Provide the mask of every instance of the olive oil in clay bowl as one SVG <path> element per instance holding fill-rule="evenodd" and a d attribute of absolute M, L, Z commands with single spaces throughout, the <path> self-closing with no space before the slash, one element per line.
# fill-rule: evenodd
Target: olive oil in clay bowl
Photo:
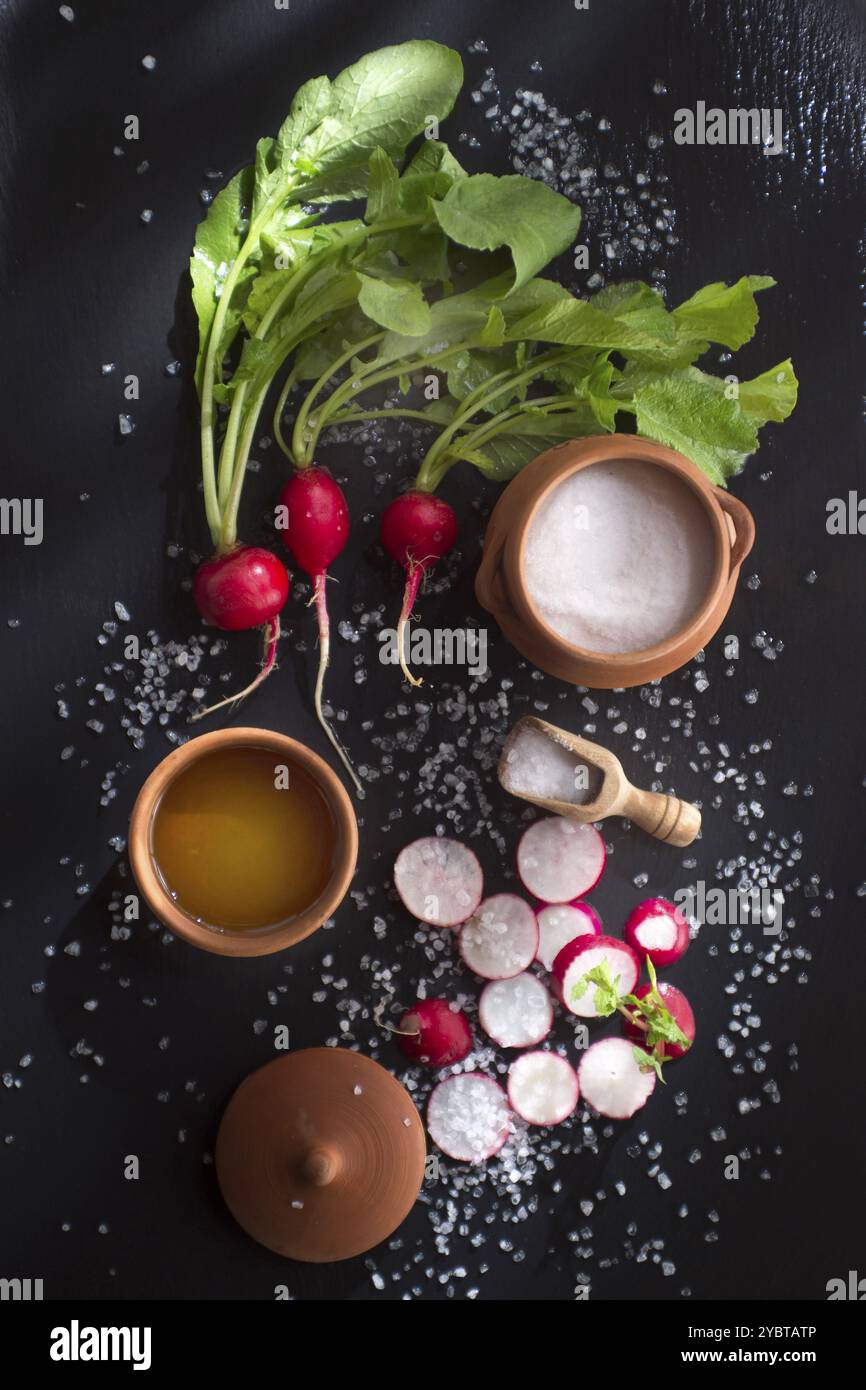
<path fill-rule="evenodd" d="M 688 662 L 717 631 L 730 606 L 741 566 L 754 541 L 754 520 L 745 505 L 715 485 L 688 459 L 669 448 L 635 436 L 611 435 L 571 441 L 537 457 L 506 487 L 490 517 L 475 594 L 522 655 L 547 672 L 569 682 L 601 689 L 631 687 L 666 675 Z"/>
<path fill-rule="evenodd" d="M 346 893 L 357 858 L 357 825 L 349 796 L 332 770 L 306 746 L 273 731 L 249 728 L 222 730 L 193 739 L 168 756 L 144 783 L 131 815 L 129 845 L 133 875 L 150 909 L 167 928 L 204 950 L 230 956 L 256 956 L 282 950 L 311 934 L 330 916 Z"/>

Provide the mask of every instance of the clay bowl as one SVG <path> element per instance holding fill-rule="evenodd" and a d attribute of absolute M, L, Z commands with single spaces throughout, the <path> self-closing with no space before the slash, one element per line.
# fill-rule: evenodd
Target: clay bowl
<path fill-rule="evenodd" d="M 537 667 L 567 682 L 602 689 L 630 687 L 665 676 L 688 662 L 717 632 L 730 606 L 741 567 L 754 542 L 755 528 L 752 515 L 742 502 L 714 485 L 691 461 L 670 448 L 635 436 L 614 434 L 570 441 L 538 456 L 517 475 L 500 496 L 489 521 L 475 587 L 480 604 L 493 615 L 516 649 Z M 695 493 L 707 513 L 715 548 L 714 570 L 704 600 L 687 625 L 658 644 L 639 651 L 612 654 L 596 652 L 571 644 L 551 629 L 535 609 L 526 589 L 523 553 L 526 534 L 536 510 L 553 488 L 574 472 L 598 462 L 617 459 L 642 461 L 675 473 Z"/>
<path fill-rule="evenodd" d="M 234 728 L 215 731 L 190 740 L 167 756 L 149 776 L 138 795 L 130 820 L 128 845 L 132 872 L 140 891 L 152 913 L 174 934 L 209 952 L 230 956 L 258 956 L 278 952 L 310 936 L 332 914 L 346 894 L 356 865 L 359 832 L 351 800 L 337 776 L 321 758 L 303 744 L 277 732 L 256 728 Z M 224 747 L 262 747 L 303 768 L 318 786 L 333 816 L 335 851 L 331 877 L 316 901 L 290 920 L 258 931 L 234 932 L 218 930 L 195 920 L 179 907 L 165 887 L 157 870 L 152 849 L 152 825 L 159 802 L 170 782 L 196 760 Z"/>

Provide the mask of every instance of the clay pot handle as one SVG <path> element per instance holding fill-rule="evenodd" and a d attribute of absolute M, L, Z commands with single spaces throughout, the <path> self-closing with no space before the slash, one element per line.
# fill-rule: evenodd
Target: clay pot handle
<path fill-rule="evenodd" d="M 754 519 L 748 508 L 738 499 L 722 488 L 715 487 L 714 492 L 717 500 L 722 509 L 733 523 L 735 535 L 730 558 L 729 573 L 735 573 L 750 552 L 754 544 L 756 531 Z"/>
<path fill-rule="evenodd" d="M 675 797 L 630 787 L 622 812 L 643 830 L 669 844 L 680 847 L 685 847 L 693 842 L 701 828 L 701 814 L 695 806 Z"/>
<path fill-rule="evenodd" d="M 479 601 L 485 609 L 497 617 L 501 614 L 513 615 L 512 607 L 507 596 L 502 578 L 501 570 L 504 547 L 500 545 L 493 547 L 488 551 L 486 547 L 475 580 L 475 591 Z"/>

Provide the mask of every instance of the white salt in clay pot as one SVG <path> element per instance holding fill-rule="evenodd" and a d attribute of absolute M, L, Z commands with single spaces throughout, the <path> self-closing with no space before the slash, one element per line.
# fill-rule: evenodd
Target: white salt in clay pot
<path fill-rule="evenodd" d="M 502 493 L 489 520 L 475 588 L 480 604 L 493 615 L 517 650 L 540 669 L 568 682 L 602 690 L 633 686 L 667 675 L 688 662 L 717 632 L 730 606 L 742 563 L 755 541 L 754 519 L 743 503 L 713 484 L 692 462 L 674 450 L 636 436 L 615 434 L 570 441 L 540 455 L 522 470 Z M 711 551 L 705 566 L 707 588 L 681 626 L 653 645 L 626 651 L 594 650 L 570 642 L 542 616 L 527 583 L 526 539 L 534 517 L 555 488 L 572 475 L 597 463 L 640 462 L 672 473 L 691 491 L 684 514 L 694 513 L 694 499 L 701 506 L 700 528 Z M 664 577 L 668 590 L 676 585 L 676 566 Z M 623 615 L 623 630 L 635 629 L 634 615 Z M 581 529 L 575 529 L 573 544 L 581 545 Z"/>

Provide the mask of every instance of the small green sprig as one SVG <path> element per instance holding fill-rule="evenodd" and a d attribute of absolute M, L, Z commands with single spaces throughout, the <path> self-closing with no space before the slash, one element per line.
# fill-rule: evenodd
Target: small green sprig
<path fill-rule="evenodd" d="M 641 1070 L 654 1070 L 663 1083 L 662 1064 L 672 1059 L 665 1054 L 665 1044 L 675 1044 L 685 1051 L 691 1047 L 691 1041 L 679 1027 L 664 1003 L 659 990 L 656 973 L 652 962 L 648 957 L 646 962 L 651 987 L 648 993 L 641 998 L 632 993 L 621 994 L 619 988 L 620 976 L 614 977 L 607 959 L 603 960 L 577 981 L 572 990 L 572 1000 L 581 999 L 592 984 L 596 986 L 594 1001 L 596 1012 L 600 1017 L 608 1017 L 617 1011 L 632 1025 L 645 1034 L 645 1046 L 635 1046 L 632 1052 Z"/>

